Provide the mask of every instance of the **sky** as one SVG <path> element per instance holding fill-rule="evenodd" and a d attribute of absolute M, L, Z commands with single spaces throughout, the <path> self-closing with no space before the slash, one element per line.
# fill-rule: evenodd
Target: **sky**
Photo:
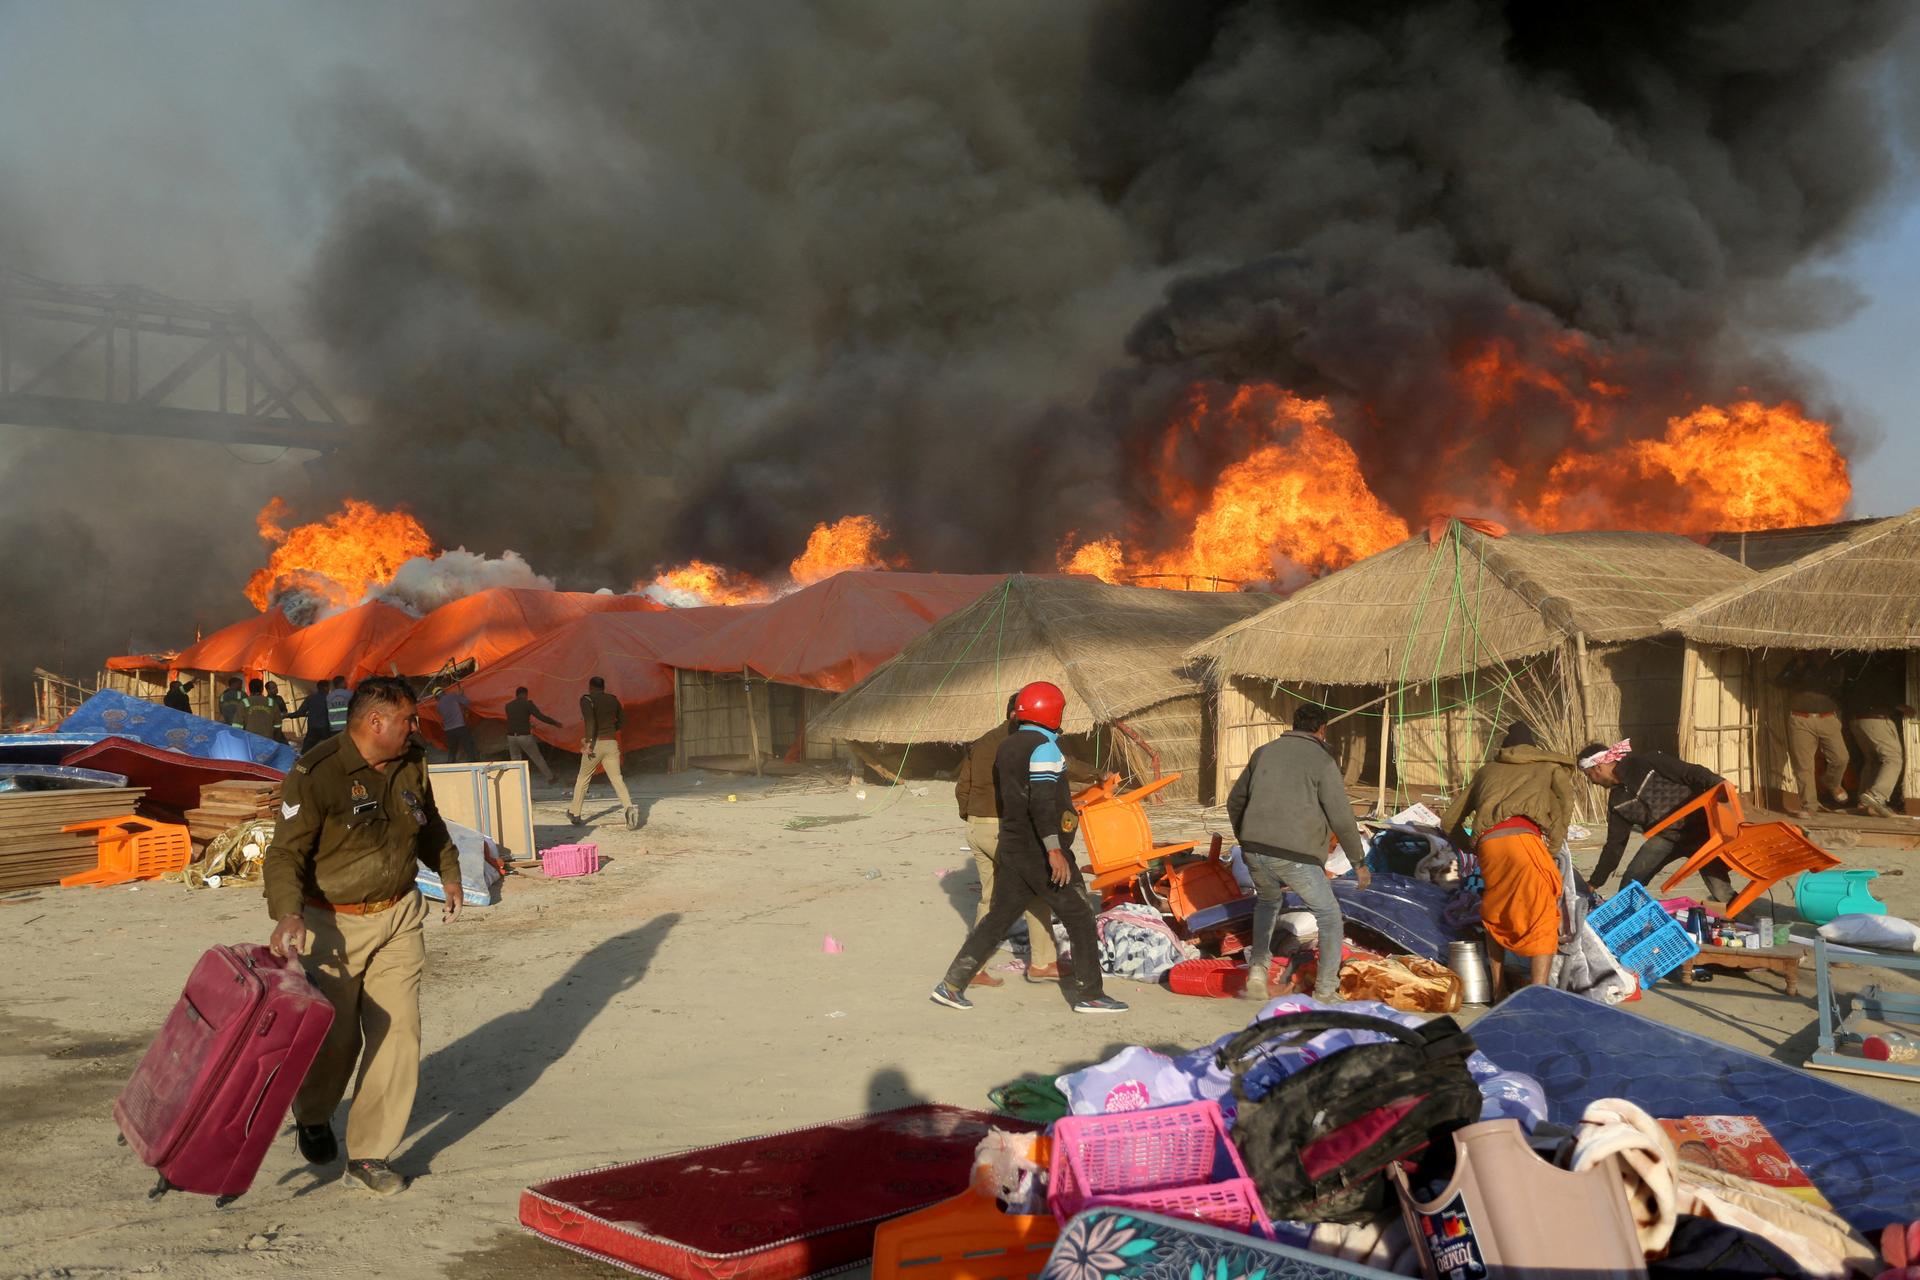
<path fill-rule="evenodd" d="M 1835 268 L 1861 290 L 1864 304 L 1840 326 L 1793 342 L 1791 351 L 1825 375 L 1850 424 L 1872 442 L 1853 457 L 1854 515 L 1887 515 L 1920 506 L 1920 350 L 1920 203 L 1909 188 L 1905 199 L 1888 210 L 1880 225 L 1837 263 Z"/>
<path fill-rule="evenodd" d="M 0 261 L 81 283 L 133 282 L 188 297 L 248 298 L 280 337 L 301 351 L 297 308 L 301 278 L 325 224 L 328 134 L 322 102 L 336 102 L 350 71 L 402 86 L 454 73 L 499 77 L 503 121 L 526 86 L 514 83 L 500 49 L 487 47 L 485 23 L 447 23 L 444 10 L 427 4 L 381 5 L 352 0 L 306 6 L 269 0 L 202 0 L 162 5 L 0 0 Z M 1827 332 L 1793 339 L 1789 352 L 1822 373 L 1851 433 L 1866 443 L 1854 454 L 1855 514 L 1884 514 L 1920 505 L 1920 369 L 1911 336 L 1920 332 L 1920 204 L 1910 181 L 1865 236 L 1831 265 L 1860 292 L 1860 308 Z M 21 477 L 6 470 L 19 433 L 0 427 L 0 495 Z M 269 488 L 278 480 L 271 468 L 257 479 Z"/>

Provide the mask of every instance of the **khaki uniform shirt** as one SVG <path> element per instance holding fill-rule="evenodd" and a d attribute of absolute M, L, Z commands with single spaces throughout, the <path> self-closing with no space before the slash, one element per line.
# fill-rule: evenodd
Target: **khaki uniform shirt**
<path fill-rule="evenodd" d="M 607 691 L 591 691 L 581 697 L 581 706 L 584 724 L 584 737 L 587 742 L 595 742 L 602 738 L 613 739 L 623 726 L 623 709 L 618 699 Z"/>
<path fill-rule="evenodd" d="M 439 872 L 444 882 L 459 883 L 459 856 L 434 802 L 423 752 L 416 744 L 383 772 L 368 764 L 347 732 L 333 736 L 301 757 L 284 781 L 273 842 L 265 856 L 263 879 L 269 910 L 275 921 L 300 912 L 304 900 L 350 905 L 398 899 L 413 889 L 417 862 Z"/>

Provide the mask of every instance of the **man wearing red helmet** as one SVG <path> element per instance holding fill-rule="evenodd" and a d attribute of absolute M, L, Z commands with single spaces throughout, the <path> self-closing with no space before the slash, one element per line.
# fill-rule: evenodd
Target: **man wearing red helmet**
<path fill-rule="evenodd" d="M 1042 681 L 1025 685 L 1014 698 L 1015 728 L 996 752 L 993 770 L 1001 804 L 993 895 L 987 910 L 969 934 L 943 980 L 931 992 L 932 1001 L 960 1011 L 973 1008 L 964 991 L 1014 923 L 1036 898 L 1050 908 L 1066 928 L 1075 960 L 1071 976 L 1061 975 L 1075 1013 L 1120 1013 L 1128 1007 L 1103 993 L 1096 922 L 1080 874 L 1069 853 L 1078 818 L 1071 805 L 1065 756 L 1057 743 L 1065 709 L 1064 693 L 1054 684 Z"/>

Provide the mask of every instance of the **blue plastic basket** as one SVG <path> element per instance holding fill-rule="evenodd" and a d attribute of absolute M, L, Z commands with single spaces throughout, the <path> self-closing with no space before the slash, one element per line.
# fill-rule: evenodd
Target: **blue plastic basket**
<path fill-rule="evenodd" d="M 1643 986 L 1649 986 L 1700 952 L 1697 943 L 1682 926 L 1668 915 L 1642 884 L 1628 881 L 1617 894 L 1588 915 L 1587 920 L 1621 964 L 1637 973 Z"/>

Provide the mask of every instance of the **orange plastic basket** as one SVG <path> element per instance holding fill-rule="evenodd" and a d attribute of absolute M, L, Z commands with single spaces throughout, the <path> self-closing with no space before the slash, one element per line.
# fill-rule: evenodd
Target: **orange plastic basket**
<path fill-rule="evenodd" d="M 1042 1272 L 1060 1230 L 1052 1214 L 1029 1216 L 1002 1213 L 993 1199 L 969 1189 L 956 1197 L 883 1224 L 876 1230 L 871 1272 L 873 1280 L 1032 1280 Z"/>
<path fill-rule="evenodd" d="M 91 831 L 96 832 L 97 864 L 93 870 L 61 878 L 61 887 L 87 886 L 104 887 L 153 878 L 184 869 L 192 860 L 191 837 L 187 826 L 158 823 L 130 814 L 67 825 L 61 830 L 73 833 Z"/>

